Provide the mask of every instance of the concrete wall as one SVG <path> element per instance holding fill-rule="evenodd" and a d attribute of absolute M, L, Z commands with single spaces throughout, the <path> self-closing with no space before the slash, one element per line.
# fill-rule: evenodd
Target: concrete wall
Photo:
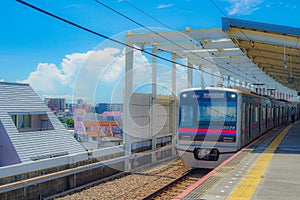
<path fill-rule="evenodd" d="M 119 172 L 119 169 L 123 171 L 124 162 L 119 162 L 121 163 L 116 163 L 108 165 L 109 166 L 104 165 L 98 168 L 93 169 L 84 171 L 76 174 L 55 178 L 55 179 L 39 183 L 26 186 L 26 183 L 23 183 L 24 187 L 11 191 L 0 194 L 0 199 L 13 199 L 18 200 L 18 199 L 22 200 L 24 199 L 28 200 L 33 199 L 39 199 L 50 196 L 55 195 L 58 193 L 92 182 L 108 176 L 110 176 Z M 0 188 L 1 190 L 1 185 Z"/>
<path fill-rule="evenodd" d="M 156 126 L 154 131 L 158 137 L 166 136 L 168 135 L 172 135 L 172 131 L 175 128 L 170 126 L 176 126 L 176 123 L 169 123 L 172 119 L 172 114 L 177 115 L 177 106 L 176 111 L 172 113 L 172 103 L 169 96 L 164 96 L 160 95 L 157 99 L 156 104 L 153 108 L 155 113 L 154 121 L 151 117 L 151 94 L 146 94 L 134 93 L 131 98 L 130 113 L 133 122 L 133 126 L 131 128 L 130 134 L 133 138 L 132 142 L 141 141 L 147 139 L 151 139 L 152 135 L 151 134 L 151 129 L 150 124 L 152 119 Z"/>
<path fill-rule="evenodd" d="M 130 135 L 132 138 L 132 142 L 140 141 L 143 140 L 151 138 L 150 131 L 150 118 L 149 114 L 150 102 L 150 96 L 151 95 L 147 94 L 134 93 L 131 98 L 130 113 L 132 121 L 132 126 L 130 130 Z"/>

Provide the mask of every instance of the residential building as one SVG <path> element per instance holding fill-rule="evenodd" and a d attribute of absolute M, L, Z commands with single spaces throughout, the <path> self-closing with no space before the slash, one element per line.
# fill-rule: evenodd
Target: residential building
<path fill-rule="evenodd" d="M 55 113 L 57 113 L 64 112 L 66 108 L 66 99 L 64 98 L 45 98 L 45 100 L 44 100 L 46 104 L 47 104 L 50 109 L 51 110 Z"/>
<path fill-rule="evenodd" d="M 37 160 L 71 154 L 77 153 L 85 151 L 82 145 L 75 140 L 74 138 L 60 122 L 54 114 L 28 84 L 12 83 L 0 82 L 0 166 L 4 166 L 27 162 L 33 162 Z"/>
<path fill-rule="evenodd" d="M 101 114 L 103 114 L 105 112 L 122 112 L 123 114 L 123 103 L 98 103 L 95 108 L 96 113 Z"/>

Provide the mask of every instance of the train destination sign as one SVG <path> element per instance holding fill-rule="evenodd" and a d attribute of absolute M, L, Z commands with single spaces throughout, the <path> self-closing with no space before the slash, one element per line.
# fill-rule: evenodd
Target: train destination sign
<path fill-rule="evenodd" d="M 203 96 L 203 98 L 224 98 L 225 97 L 225 93 L 204 93 Z"/>

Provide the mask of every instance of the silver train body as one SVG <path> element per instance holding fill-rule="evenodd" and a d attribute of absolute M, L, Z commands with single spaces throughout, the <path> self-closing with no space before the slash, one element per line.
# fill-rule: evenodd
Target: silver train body
<path fill-rule="evenodd" d="M 275 127 L 291 121 L 290 115 L 290 111 L 293 106 L 296 110 L 296 119 L 299 119 L 300 104 L 295 102 L 289 102 L 282 100 L 277 100 L 266 97 L 260 96 L 249 91 L 245 91 L 237 89 L 223 88 L 214 87 L 203 89 L 188 89 L 181 92 L 179 99 L 179 116 L 177 136 L 177 144 L 176 148 L 181 158 L 186 166 L 196 168 L 214 168 L 240 149 Z"/>

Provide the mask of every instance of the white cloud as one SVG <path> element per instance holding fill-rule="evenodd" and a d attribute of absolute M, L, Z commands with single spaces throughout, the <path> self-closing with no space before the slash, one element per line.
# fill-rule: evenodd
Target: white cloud
<path fill-rule="evenodd" d="M 66 74 L 64 74 L 62 70 L 57 68 L 58 67 L 54 64 L 44 63 L 39 63 L 36 69 L 36 71 L 32 72 L 29 76 L 24 82 L 28 83 L 34 88 L 36 92 L 41 93 L 45 92 L 52 93 L 56 91 L 58 85 L 65 85 L 66 83 Z"/>
<path fill-rule="evenodd" d="M 162 9 L 171 7 L 174 5 L 172 4 L 161 4 L 157 6 L 158 9 Z"/>
<path fill-rule="evenodd" d="M 231 4 L 230 8 L 227 8 L 228 14 L 231 15 L 248 15 L 261 8 L 259 6 L 265 1 L 263 0 L 225 0 Z"/>
<path fill-rule="evenodd" d="M 71 101 L 75 91 L 87 99 L 92 98 L 95 92 L 95 88 L 100 86 L 103 91 L 110 85 L 112 85 L 121 77 L 124 72 L 125 66 L 125 52 L 117 48 L 105 48 L 102 50 L 89 51 L 85 53 L 74 53 L 65 55 L 59 67 L 52 63 L 39 63 L 35 71 L 30 73 L 29 77 L 25 80 L 21 82 L 29 83 L 32 87 L 42 98 L 49 97 L 64 97 Z M 147 76 L 149 76 L 149 69 L 145 66 L 150 66 L 146 57 L 139 52 L 134 51 L 134 65 L 139 67 L 138 74 L 138 80 L 143 79 Z M 102 84 L 99 86 L 96 84 Z"/>
<path fill-rule="evenodd" d="M 288 9 L 293 10 L 297 9 L 297 5 L 292 1 L 293 2 L 289 2 L 275 1 L 270 1 L 272 2 L 267 2 L 266 5 L 267 8 L 276 8 L 280 7 L 281 9 L 285 8 Z"/>
<path fill-rule="evenodd" d="M 75 101 L 79 98 L 91 103 L 106 102 L 122 102 L 125 86 L 125 51 L 118 48 L 105 48 L 101 50 L 95 50 L 82 53 L 74 53 L 66 55 L 59 66 L 52 63 L 39 63 L 37 67 L 24 82 L 29 83 L 33 88 L 42 98 L 49 97 L 57 97 L 66 98 L 68 102 L 71 100 Z M 151 92 L 152 76 L 152 68 L 148 58 L 139 51 L 134 50 L 133 71 L 133 89 L 139 92 L 147 93 Z M 171 81 L 172 73 L 170 65 L 166 66 L 157 63 L 157 81 L 158 85 L 157 92 L 160 94 L 168 94 L 173 86 Z M 177 93 L 182 89 L 186 87 L 186 67 L 180 65 L 176 65 L 176 71 Z M 186 59 L 178 59 L 177 62 L 186 64 Z"/>
<path fill-rule="evenodd" d="M 297 5 L 289 4 L 288 3 L 285 7 L 292 10 L 297 9 Z"/>
<path fill-rule="evenodd" d="M 0 82 L 4 82 L 4 79 L 0 79 Z"/>

